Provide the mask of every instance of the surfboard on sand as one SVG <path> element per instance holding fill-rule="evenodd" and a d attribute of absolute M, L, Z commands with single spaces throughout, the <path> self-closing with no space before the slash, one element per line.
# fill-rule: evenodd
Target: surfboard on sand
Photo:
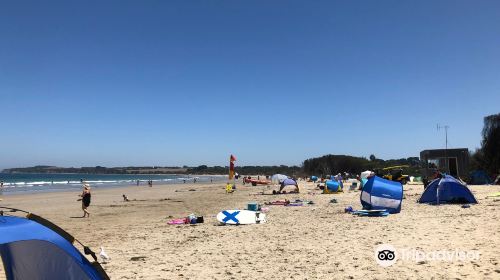
<path fill-rule="evenodd" d="M 385 209 L 382 209 L 378 210 L 360 210 L 352 212 L 353 215 L 364 216 L 388 216 L 389 214 Z"/>
<path fill-rule="evenodd" d="M 238 225 L 249 224 L 258 224 L 266 222 L 266 215 L 263 213 L 253 211 L 245 210 L 224 210 L 219 212 L 216 217 L 218 221 L 224 224 Z"/>
<path fill-rule="evenodd" d="M 376 213 L 385 212 L 388 210 L 384 209 L 368 210 L 364 210 L 365 209 L 361 210 L 357 210 L 356 212 L 371 213 Z"/>

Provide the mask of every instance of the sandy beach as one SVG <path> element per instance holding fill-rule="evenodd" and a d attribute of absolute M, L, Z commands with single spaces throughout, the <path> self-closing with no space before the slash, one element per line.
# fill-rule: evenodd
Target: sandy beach
<path fill-rule="evenodd" d="M 261 195 L 262 191 L 271 192 L 273 188 L 238 184 L 236 193 L 226 195 L 224 183 L 163 185 L 102 189 L 92 188 L 91 218 L 83 219 L 77 192 L 26 194 L 3 196 L 2 206 L 19 208 L 39 215 L 55 223 L 97 252 L 102 245 L 112 260 L 103 266 L 112 279 L 402 279 L 500 279 L 500 198 L 485 198 L 489 193 L 500 192 L 500 186 L 469 186 L 480 203 L 464 209 L 459 205 L 430 206 L 416 202 L 423 190 L 423 185 L 406 185 L 402 213 L 381 217 L 359 217 L 344 213 L 344 208 L 350 205 L 357 209 L 361 208 L 358 190 L 335 194 L 321 194 L 314 184 L 301 181 L 301 194 L 273 195 Z M 240 226 L 219 226 L 214 216 L 222 209 L 244 209 L 249 201 L 264 202 L 286 199 L 311 199 L 315 204 L 299 207 L 269 206 L 267 224 Z M 479 260 L 445 261 L 429 260 L 417 262 L 412 260 L 399 260 L 392 266 L 385 268 L 375 262 L 374 248 L 381 244 L 390 244 L 399 249 L 413 249 L 426 252 L 444 250 L 480 251 Z M 167 225 L 172 218 L 184 217 L 191 213 L 204 216 L 206 223 L 194 225 Z M 125 194 L 134 201 L 124 202 L 121 194 Z M 336 198 L 339 203 L 330 203 L 331 198 Z M 5 276 L 0 270 L 0 278 Z"/>

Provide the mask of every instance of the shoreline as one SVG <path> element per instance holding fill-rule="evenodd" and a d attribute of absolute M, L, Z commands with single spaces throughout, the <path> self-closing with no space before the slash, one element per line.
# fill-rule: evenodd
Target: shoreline
<path fill-rule="evenodd" d="M 28 172 L 0 172 L 0 174 L 6 174 L 10 175 L 15 174 L 20 174 L 27 175 L 25 174 L 50 175 L 60 174 L 65 175 L 145 175 L 143 176 L 150 175 L 176 175 L 180 176 L 184 175 L 189 176 L 227 176 L 227 174 L 204 174 L 172 173 L 59 173 L 61 172 L 53 173 L 48 173 Z"/>
<path fill-rule="evenodd" d="M 147 175 L 140 175 L 136 176 L 132 175 L 101 174 L 96 177 L 91 177 L 76 179 L 79 176 L 72 178 L 62 177 L 64 178 L 50 177 L 42 178 L 38 177 L 30 178 L 17 178 L 3 181 L 3 188 L 0 188 L 0 194 L 11 195 L 21 193 L 40 193 L 51 192 L 49 193 L 72 191 L 76 189 L 80 189 L 83 183 L 88 183 L 94 188 L 104 189 L 105 188 L 115 188 L 125 186 L 136 186 L 136 182 L 139 181 L 141 186 L 145 185 L 147 181 L 152 180 L 155 185 L 162 185 L 183 184 L 182 181 L 191 182 L 195 179 L 200 183 L 211 181 L 224 181 L 227 175 L 186 175 L 182 176 L 176 175 L 166 175 L 156 174 L 158 177 Z M 63 176 L 68 174 L 63 174 L 57 173 L 56 176 Z M 103 175 L 107 175 L 111 178 L 103 178 Z M 48 175 L 42 173 L 37 175 Z M 75 176 L 75 174 L 70 175 Z"/>

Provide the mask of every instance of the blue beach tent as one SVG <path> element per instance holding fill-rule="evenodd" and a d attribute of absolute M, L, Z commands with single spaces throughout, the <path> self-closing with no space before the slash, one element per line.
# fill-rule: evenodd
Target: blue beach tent
<path fill-rule="evenodd" d="M 386 209 L 390 214 L 399 213 L 401 210 L 402 201 L 403 195 L 403 188 L 401 183 L 387 180 L 376 176 L 372 176 L 364 185 L 360 197 L 361 203 L 364 209 L 373 210 Z"/>
<path fill-rule="evenodd" d="M 470 174 L 470 184 L 475 185 L 480 185 L 491 184 L 493 181 L 487 174 L 485 171 L 481 170 L 476 170 Z"/>
<path fill-rule="evenodd" d="M 338 192 L 342 191 L 342 184 L 335 180 L 327 180 L 325 184 L 328 191 L 329 192 Z"/>
<path fill-rule="evenodd" d="M 477 201 L 469 189 L 464 184 L 453 177 L 449 175 L 446 175 L 442 178 L 436 179 L 429 184 L 423 193 L 418 202 L 421 203 L 429 203 L 433 204 L 446 203 L 477 203 Z"/>
<path fill-rule="evenodd" d="M 97 261 L 90 263 L 72 244 L 75 239 L 66 232 L 50 222 L 42 218 L 32 214 L 28 214 L 27 218 L 0 215 L 0 253 L 3 263 L 7 280 L 52 279 L 74 279 L 105 280 L 109 278 Z M 88 247 L 84 247 L 86 254 L 91 254 L 96 261 L 95 253 L 91 251 Z"/>

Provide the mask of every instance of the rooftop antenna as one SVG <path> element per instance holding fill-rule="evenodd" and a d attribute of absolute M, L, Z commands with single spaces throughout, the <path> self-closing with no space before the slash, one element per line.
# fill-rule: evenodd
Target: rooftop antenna
<path fill-rule="evenodd" d="M 449 125 L 443 125 L 437 124 L 437 131 L 439 131 L 442 129 L 446 130 L 445 131 L 445 170 L 448 175 L 449 173 L 449 166 L 447 154 L 448 139 L 447 134 L 449 127 Z"/>

